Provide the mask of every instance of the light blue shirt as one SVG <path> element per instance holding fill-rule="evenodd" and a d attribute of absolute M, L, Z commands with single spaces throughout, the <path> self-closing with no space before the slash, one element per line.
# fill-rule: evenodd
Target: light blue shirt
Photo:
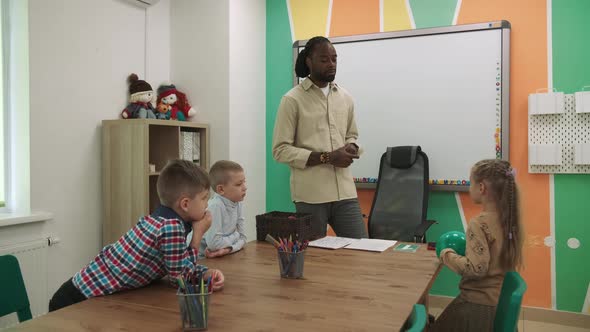
<path fill-rule="evenodd" d="M 231 252 L 235 252 L 241 250 L 245 244 L 247 240 L 245 233 L 244 224 L 245 220 L 242 202 L 234 202 L 216 193 L 208 202 L 208 209 L 211 213 L 212 219 L 211 227 L 204 235 L 201 242 L 198 255 L 199 258 L 205 258 L 205 250 L 213 251 L 229 247 L 231 247 Z M 192 238 L 192 231 L 187 238 L 187 246 Z"/>

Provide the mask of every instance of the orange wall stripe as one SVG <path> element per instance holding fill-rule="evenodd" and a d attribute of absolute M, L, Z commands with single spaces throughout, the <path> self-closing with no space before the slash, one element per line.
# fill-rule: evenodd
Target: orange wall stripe
<path fill-rule="evenodd" d="M 289 3 L 292 21 L 292 27 L 294 31 L 292 34 L 296 40 L 302 40 L 309 39 L 315 36 L 324 36 L 326 33 L 328 13 L 329 4 L 329 0 L 291 0 L 287 2 Z"/>
<path fill-rule="evenodd" d="M 412 28 L 407 6 L 406 5 L 406 0 L 383 0 L 383 31 L 388 32 L 386 31 L 406 30 Z"/>
<path fill-rule="evenodd" d="M 341 36 L 379 32 L 380 28 L 380 23 L 379 0 L 365 0 L 361 1 L 355 0 L 333 0 L 330 31 L 330 36 Z"/>
<path fill-rule="evenodd" d="M 517 170 L 517 182 L 521 191 L 521 208 L 525 229 L 528 236 L 525 246 L 525 269 L 521 272 L 528 285 L 524 303 L 530 306 L 551 307 L 551 280 L 550 249 L 544 245 L 543 240 L 550 235 L 549 186 L 549 175 L 529 174 L 527 157 L 528 141 L 527 135 L 528 113 L 528 95 L 537 89 L 547 87 L 547 15 L 545 3 L 537 0 L 523 0 L 519 1 L 503 0 L 492 1 L 484 0 L 463 0 L 458 19 L 458 24 L 476 23 L 502 19 L 510 21 L 512 28 L 511 34 L 510 121 L 510 161 Z"/>

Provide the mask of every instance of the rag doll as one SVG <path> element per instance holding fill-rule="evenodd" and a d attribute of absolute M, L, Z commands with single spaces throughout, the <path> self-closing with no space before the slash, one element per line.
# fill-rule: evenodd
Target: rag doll
<path fill-rule="evenodd" d="M 150 84 L 143 80 L 139 80 L 137 75 L 132 73 L 128 78 L 129 88 L 129 103 L 126 108 L 122 111 L 121 115 L 124 119 L 135 118 L 144 118 L 154 119 L 156 118 L 155 109 L 152 102 L 154 92 Z"/>
<path fill-rule="evenodd" d="M 170 111 L 169 119 L 175 120 L 184 121 L 195 114 L 196 112 L 193 107 L 189 104 L 188 100 L 185 94 L 177 90 L 173 84 L 169 85 L 161 85 L 158 89 L 158 98 L 157 103 L 159 106 L 161 102 L 162 103 L 170 106 L 169 113 Z"/>

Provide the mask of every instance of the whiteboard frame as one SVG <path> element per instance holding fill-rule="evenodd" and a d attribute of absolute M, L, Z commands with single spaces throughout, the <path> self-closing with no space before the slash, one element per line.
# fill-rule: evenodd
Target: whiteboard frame
<path fill-rule="evenodd" d="M 500 159 L 509 161 L 509 124 L 510 56 L 510 35 L 511 25 L 507 20 L 480 23 L 440 27 L 397 31 L 328 38 L 332 44 L 339 44 L 378 40 L 403 38 L 454 33 L 501 29 L 501 66 L 502 70 L 501 97 L 501 144 Z M 430 184 L 430 190 L 443 191 L 460 191 L 465 192 L 469 191 L 469 185 Z M 293 43 L 293 68 L 295 68 L 295 63 L 300 50 L 304 47 L 308 40 L 298 40 Z M 376 188 L 376 183 L 356 183 L 357 188 L 367 189 Z M 299 79 L 293 70 L 293 86 L 299 85 Z"/>

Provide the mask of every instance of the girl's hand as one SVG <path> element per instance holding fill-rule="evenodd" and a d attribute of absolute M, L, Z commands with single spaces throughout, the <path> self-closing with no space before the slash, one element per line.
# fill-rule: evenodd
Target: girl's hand
<path fill-rule="evenodd" d="M 440 254 L 440 261 L 444 264 L 446 264 L 444 260 L 447 253 L 452 252 L 452 253 L 457 254 L 452 248 L 446 248 L 442 250 Z"/>

